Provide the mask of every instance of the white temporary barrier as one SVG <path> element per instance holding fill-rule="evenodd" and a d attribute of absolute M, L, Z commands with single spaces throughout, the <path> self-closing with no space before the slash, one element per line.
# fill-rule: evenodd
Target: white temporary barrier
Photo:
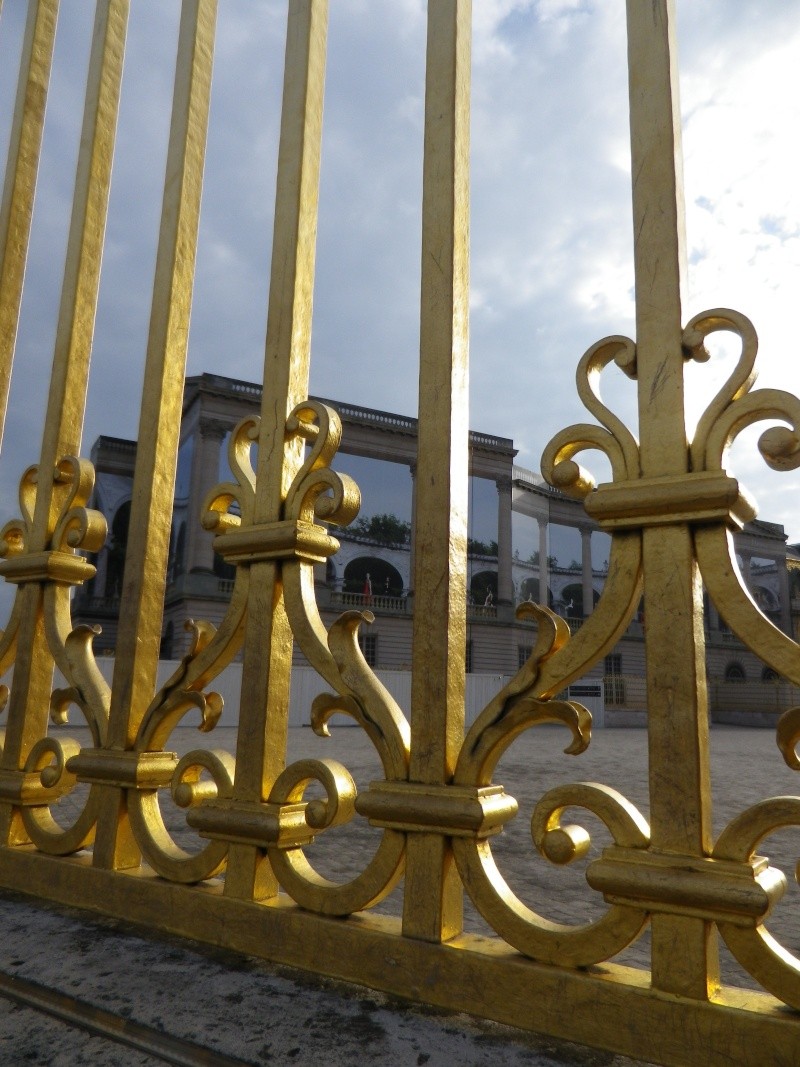
<path fill-rule="evenodd" d="M 311 708 L 316 695 L 332 692 L 331 687 L 310 667 L 293 668 L 290 698 L 289 721 L 291 727 L 310 725 Z M 466 676 L 466 726 L 471 725 L 486 705 L 510 680 L 510 675 L 474 673 Z M 227 726 L 237 726 L 242 673 L 242 663 L 234 663 L 227 666 L 208 688 L 220 694 L 224 702 L 221 724 Z M 603 687 L 600 681 L 573 685 L 569 689 L 569 697 L 585 705 L 592 712 L 595 727 L 603 726 L 604 712 Z M 406 713 L 411 705 L 411 672 L 399 670 L 376 670 L 376 675 Z M 180 661 L 163 660 L 159 662 L 158 683 L 161 687 L 176 672 Z M 103 675 L 110 684 L 114 666 L 114 657 L 99 657 L 97 661 Z M 199 713 L 190 710 L 181 725 L 197 727 Z M 54 686 L 59 687 L 66 685 L 60 672 L 56 671 Z M 345 725 L 352 721 L 346 716 L 340 716 L 336 724 Z M 80 716 L 74 714 L 73 723 L 80 726 Z"/>
<path fill-rule="evenodd" d="M 586 707 L 592 713 L 592 724 L 594 728 L 602 728 L 605 724 L 605 711 L 604 684 L 602 680 L 584 682 L 570 685 L 568 689 L 569 699 Z"/>

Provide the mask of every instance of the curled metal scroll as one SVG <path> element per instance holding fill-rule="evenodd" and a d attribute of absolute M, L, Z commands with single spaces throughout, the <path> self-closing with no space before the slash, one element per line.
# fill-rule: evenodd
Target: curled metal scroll
<path fill-rule="evenodd" d="M 309 910 L 331 915 L 343 915 L 371 907 L 383 899 L 397 884 L 403 872 L 405 834 L 385 829 L 377 850 L 361 874 L 342 885 L 320 875 L 311 864 L 303 848 L 271 849 L 270 854 L 273 869 L 283 888 L 299 904 Z M 322 784 L 327 799 L 312 801 L 306 805 L 305 816 L 308 826 L 319 831 L 348 822 L 353 817 L 357 792 L 355 783 L 345 767 L 333 760 L 300 760 L 288 767 L 277 779 L 270 794 L 270 801 L 283 804 L 302 801 L 307 787 L 313 782 Z"/>
<path fill-rule="evenodd" d="M 639 452 L 637 440 L 603 401 L 599 390 L 602 372 L 613 363 L 630 378 L 636 378 L 636 347 L 631 339 L 621 335 L 604 338 L 589 348 L 580 361 L 576 373 L 577 392 L 588 409 L 602 425 L 575 424 L 559 432 L 544 449 L 541 462 L 543 476 L 549 484 L 570 496 L 585 500 L 596 487 L 596 480 L 590 472 L 576 463 L 574 457 L 586 450 L 601 451 L 610 462 L 615 483 L 633 481 L 639 476 Z M 613 533 L 608 572 L 599 601 L 578 632 L 541 663 L 535 693 L 538 697 L 548 698 L 583 674 L 615 645 L 627 628 L 639 604 L 642 588 L 641 559 L 641 533 L 636 530 Z"/>
<path fill-rule="evenodd" d="M 201 730 L 210 731 L 216 723 L 222 710 L 222 698 L 217 694 L 203 692 L 207 685 L 234 659 L 242 644 L 246 619 L 249 585 L 249 567 L 237 567 L 230 599 L 224 618 L 217 628 L 205 620 L 187 620 L 185 627 L 192 635 L 191 647 L 176 671 L 155 696 L 140 727 L 138 744 L 141 749 L 163 747 L 170 733 L 185 714 L 193 708 L 199 708 L 202 720 Z M 238 423 L 231 435 L 228 447 L 228 461 L 236 481 L 222 483 L 209 492 L 203 504 L 202 521 L 204 528 L 223 536 L 227 532 L 253 523 L 255 496 L 255 476 L 250 457 L 251 448 L 258 436 L 259 419 L 248 417 Z"/>
<path fill-rule="evenodd" d="M 40 851 L 53 855 L 68 855 L 92 844 L 100 807 L 99 791 L 91 786 L 86 802 L 71 825 L 66 827 L 54 819 L 49 803 L 22 806 L 21 813 L 23 824 L 32 842 Z M 43 737 L 32 749 L 25 763 L 25 771 L 37 773 L 43 790 L 57 790 L 61 797 L 69 794 L 74 787 L 76 779 L 67 768 L 68 759 L 79 754 L 81 747 L 76 740 Z"/>
<path fill-rule="evenodd" d="M 608 960 L 636 940 L 648 922 L 648 915 L 643 909 L 615 904 L 597 921 L 577 926 L 551 922 L 527 907 L 511 890 L 496 865 L 489 842 L 459 838 L 454 841 L 454 849 L 462 878 L 473 902 L 489 925 L 511 945 L 526 955 L 541 962 L 571 967 L 582 967 Z M 553 789 L 539 800 L 532 817 L 532 836 L 540 853 L 553 863 L 569 863 L 585 854 L 590 844 L 589 834 L 581 826 L 562 825 L 561 818 L 567 807 L 583 807 L 598 816 L 610 830 L 616 844 L 645 849 L 649 841 L 649 828 L 640 813 L 615 790 L 593 783 L 578 783 Z"/>
<path fill-rule="evenodd" d="M 730 331 L 741 339 L 741 352 L 734 370 L 707 408 L 699 421 L 691 446 L 692 469 L 696 471 L 722 470 L 729 447 L 741 431 L 759 421 L 778 419 L 789 423 L 789 427 L 772 427 L 760 436 L 758 448 L 766 463 L 775 470 L 784 471 L 800 467 L 800 400 L 788 392 L 773 389 L 751 390 L 758 374 L 755 368 L 758 344 L 755 328 L 747 317 L 732 309 L 714 309 L 696 315 L 685 327 L 682 340 L 684 350 L 693 358 L 703 361 L 709 357 L 704 340 L 716 331 Z"/>
<path fill-rule="evenodd" d="M 287 561 L 283 568 L 285 604 L 293 635 L 307 660 L 336 692 L 318 695 L 312 707 L 312 729 L 321 736 L 327 735 L 329 718 L 338 713 L 350 716 L 366 732 L 375 747 L 387 781 L 407 780 L 410 738 L 408 723 L 397 703 L 368 665 L 357 642 L 360 625 L 373 622 L 370 612 L 346 611 L 327 630 L 319 614 L 314 592 L 313 566 L 300 559 Z M 341 425 L 337 412 L 320 403 L 308 401 L 295 408 L 287 427 L 313 443 L 286 496 L 286 517 L 308 523 L 318 518 L 335 525 L 346 525 L 356 517 L 361 497 L 353 480 L 331 470 L 328 466 L 340 442 Z M 360 876 L 340 885 L 318 875 L 303 847 L 271 850 L 272 867 L 285 891 L 306 908 L 326 914 L 347 914 L 373 906 L 392 891 L 403 873 L 405 856 L 405 834 L 384 828 L 378 848 Z M 326 790 L 330 810 L 347 811 L 347 820 L 354 814 L 355 788 L 349 775 L 342 766 L 334 774 L 330 761 L 302 761 L 287 768 L 273 787 L 271 798 L 283 802 L 301 795 L 311 781 L 321 782 Z"/>
<path fill-rule="evenodd" d="M 228 841 L 212 840 L 197 852 L 190 852 L 177 844 L 165 823 L 157 789 L 140 789 L 131 791 L 129 802 L 131 825 L 144 857 L 157 873 L 167 879 L 188 885 L 211 878 L 224 868 L 229 848 Z M 204 802 L 231 798 L 235 768 L 233 757 L 223 750 L 198 749 L 186 754 L 175 764 L 170 784 L 172 798 L 178 806 L 187 809 Z"/>
<path fill-rule="evenodd" d="M 135 750 L 140 753 L 164 751 L 174 730 L 191 712 L 199 712 L 199 731 L 210 733 L 219 721 L 224 707 L 221 695 L 206 688 L 231 661 L 241 648 L 246 621 L 249 586 L 249 567 L 237 567 L 231 597 L 223 620 L 218 627 L 204 620 L 187 620 L 184 627 L 191 636 L 191 646 L 177 668 L 155 696 L 145 714 L 136 737 Z M 217 840 L 195 852 L 189 852 L 178 845 L 169 833 L 160 805 L 158 789 L 131 790 L 128 803 L 135 836 L 144 857 L 161 876 L 179 882 L 194 883 L 214 876 L 224 867 L 229 845 Z M 254 523 L 255 475 L 250 456 L 252 446 L 258 437 L 259 419 L 249 416 L 235 426 L 228 445 L 228 461 L 235 480 L 219 484 L 208 493 L 203 505 L 201 520 L 203 527 L 220 535 Z M 185 808 L 230 796 L 235 772 L 235 758 L 221 750 L 198 749 L 178 761 L 169 787 L 174 801 Z M 199 773 L 207 773 L 201 789 Z"/>
<path fill-rule="evenodd" d="M 613 538 L 607 579 L 598 606 L 576 635 L 570 636 L 568 625 L 545 606 L 525 604 L 516 611 L 519 619 L 529 618 L 538 623 L 537 642 L 527 663 L 480 715 L 465 738 L 454 776 L 456 785 L 488 786 L 500 756 L 521 732 L 540 722 L 563 722 L 574 738 L 565 751 L 578 755 L 590 743 L 592 715 L 578 703 L 553 699 L 569 682 L 585 673 L 624 634 L 641 598 L 641 532 L 624 531 Z M 576 927 L 552 923 L 528 908 L 510 889 L 496 865 L 489 840 L 459 836 L 452 844 L 462 879 L 476 907 L 493 928 L 518 950 L 541 961 L 579 967 L 611 958 L 638 937 L 648 918 L 643 910 L 614 904 L 598 922 Z M 545 448 L 542 459 L 543 476 L 553 487 L 582 500 L 597 486 L 594 477 L 574 460 L 580 451 L 600 450 L 609 459 L 615 481 L 626 482 L 639 478 L 639 451 L 635 437 L 601 400 L 600 375 L 611 362 L 633 379 L 636 375 L 636 349 L 631 339 L 617 335 L 600 340 L 585 353 L 577 368 L 577 390 L 584 404 L 602 425 L 577 424 L 560 431 Z M 622 796 L 602 786 L 583 784 L 544 797 L 537 806 L 532 823 L 534 843 L 547 858 L 564 862 L 584 853 L 590 839 L 583 829 L 561 826 L 560 816 L 566 806 L 585 806 L 605 821 L 617 842 L 644 849 L 650 836 L 643 818 Z"/>
<path fill-rule="evenodd" d="M 772 994 L 795 1009 L 800 1009 L 800 959 L 774 938 L 760 919 L 756 922 L 748 924 L 718 922 L 720 934 L 730 950 L 747 972 Z M 766 799 L 737 816 L 721 834 L 713 851 L 713 858 L 749 864 L 762 840 L 779 829 L 800 825 L 800 798 L 788 796 Z M 785 883 L 783 873 L 768 867 L 759 877 L 779 897 Z"/>
<path fill-rule="evenodd" d="M 310 662 L 337 692 L 318 697 L 311 716 L 316 732 L 325 735 L 329 718 L 338 711 L 353 716 L 373 739 L 389 779 L 405 778 L 408 764 L 408 726 L 399 708 L 366 664 L 357 643 L 358 626 L 371 618 L 367 613 L 346 613 L 327 631 L 319 615 L 314 594 L 314 552 L 332 553 L 338 545 L 321 524 L 346 525 L 357 513 L 361 498 L 354 481 L 329 469 L 341 438 L 341 423 L 336 411 L 314 401 L 305 401 L 292 412 L 287 422 L 287 448 L 305 440 L 309 448 L 286 494 L 281 514 L 281 536 L 296 529 L 297 543 L 281 540 L 280 561 L 285 609 L 294 637 Z M 238 564 L 231 603 L 219 629 L 201 621 L 187 623 L 194 637 L 190 652 L 153 701 L 145 716 L 136 739 L 136 751 L 144 753 L 164 750 L 173 729 L 191 709 L 200 711 L 200 730 L 213 730 L 222 712 L 221 696 L 205 688 L 240 648 L 246 623 L 249 586 L 248 559 L 231 558 Z M 343 887 L 318 877 L 300 845 L 270 848 L 271 865 L 285 890 L 306 907 L 338 915 L 370 906 L 393 889 L 403 870 L 404 835 L 387 830 L 363 875 Z M 196 854 L 187 853 L 170 837 L 159 804 L 159 789 L 132 790 L 129 805 L 136 839 L 146 859 L 162 876 L 179 881 L 197 881 L 211 876 L 224 867 L 227 845 L 219 838 Z M 248 419 L 239 424 L 231 438 L 228 457 L 236 481 L 217 486 L 207 497 L 202 525 L 217 532 L 219 550 L 226 554 L 226 535 L 235 531 L 256 538 L 269 529 L 254 526 L 255 478 L 249 450 L 258 433 L 258 420 Z M 299 805 L 310 781 L 322 781 L 328 797 L 327 810 L 338 810 L 338 818 L 317 820 L 319 806 L 312 801 L 306 807 L 309 828 L 319 832 L 352 816 L 354 806 L 347 801 L 352 781 L 342 767 L 334 773 L 328 761 L 302 762 L 287 768 L 272 786 L 266 806 L 273 812 L 283 805 Z M 234 759 L 218 752 L 212 764 L 204 764 L 199 750 L 179 762 L 170 784 L 174 801 L 192 806 L 228 800 L 233 791 Z M 194 780 L 199 768 L 206 773 L 202 780 Z M 266 822 L 274 816 L 265 810 Z"/>
<path fill-rule="evenodd" d="M 590 424 L 577 424 L 560 431 L 549 443 L 543 452 L 541 464 L 543 475 L 550 484 L 569 495 L 583 500 L 596 485 L 596 481 L 592 475 L 574 462 L 574 456 L 587 449 L 595 449 L 605 454 L 611 464 L 614 480 L 625 481 L 638 476 L 638 445 L 633 435 L 601 399 L 599 385 L 602 372 L 612 361 L 629 377 L 636 377 L 636 357 L 634 341 L 624 336 L 612 336 L 603 339 L 589 348 L 580 361 L 576 373 L 577 390 L 585 406 L 598 420 L 603 428 Z"/>
<path fill-rule="evenodd" d="M 704 339 L 719 330 L 734 332 L 741 340 L 741 351 L 734 370 L 701 417 L 691 447 L 692 466 L 696 470 L 721 470 L 729 448 L 739 433 L 757 422 L 776 419 L 789 425 L 770 427 L 761 434 L 758 445 L 762 457 L 773 470 L 786 471 L 800 467 L 800 399 L 785 391 L 772 389 L 752 390 L 756 379 L 757 334 L 752 324 L 744 315 L 729 309 L 714 309 L 695 316 L 686 326 L 683 336 L 684 350 L 693 358 L 708 359 Z M 796 685 L 800 685 L 800 646 L 767 618 L 750 594 L 738 569 L 732 534 L 722 523 L 697 527 L 694 533 L 696 553 L 700 570 L 711 600 L 732 631 L 769 666 Z M 795 751 L 800 734 L 800 711 L 790 708 L 782 717 L 777 727 L 777 744 L 788 765 L 800 770 L 800 764 Z"/>
<path fill-rule="evenodd" d="M 539 961 L 567 966 L 586 966 L 611 958 L 637 938 L 647 922 L 647 914 L 640 909 L 613 904 L 599 921 L 575 927 L 551 922 L 527 907 L 511 890 L 496 864 L 489 840 L 459 836 L 452 843 L 461 878 L 475 906 L 492 928 L 519 951 Z M 487 706 L 465 736 L 453 781 L 457 785 L 485 786 L 490 782 L 499 758 L 523 731 L 542 722 L 562 722 L 573 736 L 565 752 L 576 755 L 587 749 L 591 735 L 591 714 L 581 705 L 571 701 L 543 700 L 533 695 L 538 687 L 538 674 L 551 657 L 555 658 L 570 642 L 567 624 L 548 608 L 530 604 L 524 608 L 539 621 L 538 638 L 532 654 L 512 681 Z M 561 815 L 566 807 L 586 807 L 605 822 L 618 844 L 644 849 L 650 837 L 645 819 L 620 794 L 603 786 L 585 783 L 553 790 L 540 799 L 532 817 L 532 835 L 537 849 L 552 862 L 569 862 L 584 854 L 591 840 L 582 828 L 561 826 Z"/>
<path fill-rule="evenodd" d="M 51 693 L 51 720 L 65 725 L 70 704 L 80 709 L 97 747 L 105 741 L 111 692 L 95 660 L 92 643 L 99 629 L 72 625 L 70 598 L 72 586 L 94 575 L 94 568 L 77 554 L 98 551 L 105 542 L 107 527 L 103 514 L 87 506 L 94 487 L 95 472 L 91 462 L 74 456 L 63 456 L 53 473 L 53 507 L 43 552 L 34 552 L 33 521 L 41 475 L 38 466 L 29 467 L 20 479 L 19 496 L 21 517 L 6 523 L 0 534 L 0 557 L 6 561 L 8 579 L 20 581 L 8 626 L 0 639 L 0 674 L 9 668 L 15 659 L 17 637 L 24 609 L 27 580 L 41 575 L 39 608 L 50 653 L 69 684 Z M 37 781 L 40 793 L 21 808 L 22 822 L 31 841 L 42 851 L 54 855 L 70 854 L 92 843 L 99 806 L 97 791 L 92 788 L 71 825 L 64 827 L 52 817 L 51 806 L 73 790 L 76 778 L 67 770 L 67 761 L 81 749 L 73 739 L 44 736 L 33 745 L 22 769 Z"/>

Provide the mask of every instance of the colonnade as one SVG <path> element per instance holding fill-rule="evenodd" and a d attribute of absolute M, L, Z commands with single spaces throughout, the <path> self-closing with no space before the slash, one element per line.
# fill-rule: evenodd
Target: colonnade
<path fill-rule="evenodd" d="M 188 497 L 189 509 L 186 519 L 185 571 L 212 573 L 214 568 L 213 534 L 202 528 L 198 511 L 207 492 L 220 480 L 221 452 L 224 440 L 233 427 L 228 421 L 201 412 L 192 440 L 192 450 Z M 512 479 L 506 475 L 494 479 L 497 495 L 497 603 L 499 607 L 510 607 L 514 604 L 512 522 Z M 579 527 L 582 545 L 581 560 L 582 605 L 584 616 L 592 612 L 594 602 L 591 549 L 591 528 Z M 549 601 L 550 570 L 548 556 L 548 519 L 537 516 L 538 529 L 539 575 L 538 601 L 545 604 Z M 416 517 L 416 462 L 408 464 L 412 484 L 411 501 L 410 590 L 412 594 L 415 554 L 413 533 Z"/>
<path fill-rule="evenodd" d="M 230 419 L 201 411 L 191 438 L 191 458 L 185 526 L 184 572 L 214 574 L 213 534 L 202 528 L 199 512 L 206 494 L 220 480 L 222 444 L 235 425 Z M 512 523 L 513 501 L 512 477 L 472 474 L 495 483 L 497 494 L 497 608 L 510 610 L 514 603 Z M 555 524 L 578 529 L 581 537 L 581 585 L 582 615 L 587 618 L 594 606 L 592 554 L 592 528 L 584 524 L 560 521 Z M 533 514 L 526 508 L 524 513 L 537 522 L 538 530 L 538 602 L 549 604 L 551 576 L 548 552 L 549 514 Z M 791 631 L 791 598 L 788 571 L 782 558 L 775 557 L 777 587 L 774 591 L 780 610 L 779 624 L 786 633 Z M 751 591 L 759 576 L 754 569 L 754 559 L 766 558 L 745 545 L 736 545 L 743 576 Z M 415 549 L 413 533 L 416 516 L 416 462 L 408 462 L 411 481 L 411 519 L 412 535 L 410 547 L 409 594 L 413 596 L 413 582 Z M 709 603 L 708 622 L 710 630 L 717 632 L 724 628 L 714 605 Z M 406 462 L 404 457 L 396 462 Z"/>

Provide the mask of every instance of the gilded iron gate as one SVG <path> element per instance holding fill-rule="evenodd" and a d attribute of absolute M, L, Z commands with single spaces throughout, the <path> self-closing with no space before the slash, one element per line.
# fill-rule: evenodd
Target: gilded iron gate
<path fill-rule="evenodd" d="M 17 594 L 0 646 L 0 668 L 13 667 L 0 773 L 1 883 L 8 887 L 107 912 L 401 994 L 669 1064 L 689 1062 L 795 1064 L 800 1055 L 799 1003 L 800 963 L 763 925 L 787 882 L 755 849 L 772 830 L 800 822 L 800 798 L 772 797 L 743 812 L 715 839 L 712 834 L 701 583 L 730 627 L 778 673 L 800 686 L 798 646 L 770 623 L 742 588 L 730 534 L 754 514 L 747 497 L 724 467 L 727 448 L 742 428 L 766 418 L 781 420 L 758 441 L 765 461 L 781 471 L 800 464 L 799 400 L 778 390 L 753 391 L 756 335 L 743 314 L 717 308 L 682 322 L 680 157 L 674 62 L 674 0 L 627 0 L 638 336 L 601 339 L 579 361 L 577 391 L 596 422 L 567 427 L 546 446 L 541 466 L 551 484 L 585 499 L 586 510 L 614 537 L 607 582 L 597 609 L 574 636 L 549 609 L 525 604 L 539 626 L 533 656 L 464 735 L 466 559 L 470 0 L 429 0 L 425 115 L 420 384 L 412 691 L 410 708 L 400 709 L 361 657 L 356 636 L 367 616 L 349 610 L 326 630 L 314 601 L 313 567 L 338 549 L 328 526 L 348 524 L 359 510 L 358 488 L 332 468 L 341 431 L 335 412 L 307 398 L 327 9 L 326 0 L 290 0 L 262 413 L 238 426 L 229 449 L 234 481 L 217 486 L 199 517 L 237 577 L 222 625 L 195 624 L 193 651 L 159 692 L 156 678 L 214 45 L 215 0 L 183 0 L 131 517 L 114 680 L 109 688 L 92 657 L 92 630 L 70 623 L 70 590 L 93 574 L 85 556 L 105 540 L 104 518 L 88 507 L 94 471 L 81 454 L 81 432 L 126 34 L 128 0 L 98 0 L 50 393 L 39 462 L 20 475 L 21 516 L 3 527 L 0 570 Z M 535 806 L 531 829 L 538 849 L 556 864 L 586 854 L 588 833 L 561 820 L 566 809 L 586 808 L 606 824 L 615 842 L 588 869 L 587 880 L 607 905 L 602 919 L 572 928 L 546 921 L 518 900 L 494 864 L 491 840 L 518 807 L 492 775 L 500 757 L 521 732 L 542 721 L 563 723 L 577 755 L 590 743 L 590 714 L 555 696 L 614 646 L 636 609 L 645 583 L 651 821 L 613 789 L 587 782 L 550 790 Z M 31 0 L 0 220 L 0 393 L 6 406 L 59 0 Z M 355 719 L 377 749 L 385 777 L 358 793 L 346 768 L 329 759 L 286 763 L 287 710 L 293 640 L 331 687 L 312 707 L 318 732 L 337 711 Z M 199 748 L 180 759 L 169 749 L 171 730 L 194 708 L 210 732 L 222 713 L 213 678 L 241 651 L 244 667 L 236 753 Z M 721 328 L 741 338 L 738 367 L 686 441 L 683 381 L 685 362 L 706 359 L 705 338 Z M 340 886 L 313 868 L 315 836 L 355 816 L 383 829 L 378 849 L 358 877 Z M 598 381 L 612 361 L 639 384 L 640 440 L 602 403 Z M 170 789 L 203 846 L 186 854 L 167 833 L 159 801 Z M 719 987 L 718 935 L 765 993 Z M 62 720 L 73 704 L 91 729 L 91 748 L 48 736 L 48 719 Z M 650 926 L 652 945 L 649 973 L 608 963 Z M 89 784 L 86 802 L 71 827 L 55 822 L 50 807 L 78 782 Z M 778 725 L 778 744 L 789 766 L 799 767 L 800 708 Z M 608 456 L 614 480 L 596 487 L 574 457 L 593 448 Z M 463 890 L 498 936 L 494 941 L 462 934 Z M 397 920 L 368 913 L 403 879 L 403 913 Z M 70 683 L 53 693 L 54 661 Z M 322 786 L 326 799 L 305 800 L 311 782 Z"/>

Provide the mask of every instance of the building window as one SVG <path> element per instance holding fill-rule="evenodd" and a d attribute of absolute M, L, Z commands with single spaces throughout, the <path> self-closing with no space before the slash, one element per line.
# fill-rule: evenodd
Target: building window
<path fill-rule="evenodd" d="M 625 701 L 625 683 L 622 674 L 622 653 L 613 653 L 605 657 L 604 695 L 606 704 L 615 705 L 623 705 Z"/>
<path fill-rule="evenodd" d="M 762 682 L 769 683 L 776 683 L 780 681 L 780 678 L 777 672 L 773 669 L 769 667 L 765 667 L 762 671 L 761 678 Z"/>
<path fill-rule="evenodd" d="M 518 647 L 518 668 L 522 668 L 530 657 L 533 650 L 533 645 L 521 644 Z"/>
<path fill-rule="evenodd" d="M 466 673 L 471 673 L 473 670 L 473 650 L 472 639 L 466 641 L 465 666 Z"/>
<path fill-rule="evenodd" d="M 725 682 L 744 683 L 746 680 L 746 673 L 743 666 L 737 662 L 732 662 L 725 668 Z"/>
<path fill-rule="evenodd" d="M 375 667 L 377 663 L 377 653 L 378 635 L 373 633 L 359 634 L 358 640 L 361 651 L 367 663 L 371 667 Z"/>

